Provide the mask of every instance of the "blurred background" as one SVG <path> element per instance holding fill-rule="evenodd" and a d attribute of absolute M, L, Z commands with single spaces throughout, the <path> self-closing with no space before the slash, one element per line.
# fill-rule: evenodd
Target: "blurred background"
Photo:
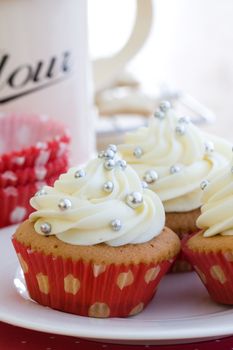
<path fill-rule="evenodd" d="M 146 124 L 156 109 L 160 101 L 168 99 L 177 110 L 180 116 L 187 115 L 202 128 L 233 141 L 232 129 L 233 81 L 233 1 L 229 0 L 81 0 L 20 0 L 1 0 L 0 23 L 0 199 L 6 209 L 0 219 L 0 227 L 22 221 L 30 213 L 29 198 L 46 184 L 52 185 L 58 176 L 72 165 L 82 165 L 108 144 L 122 142 L 125 132 Z"/>
<path fill-rule="evenodd" d="M 127 70 L 131 72 L 139 80 L 142 85 L 143 92 L 154 95 L 162 90 L 183 91 L 192 96 L 212 111 L 216 117 L 216 122 L 204 127 L 208 129 L 233 140 L 229 125 L 232 121 L 233 89 L 233 0 L 227 0 L 188 0 L 153 0 L 153 23 L 151 31 L 143 47 L 127 66 Z M 89 0 L 89 35 L 91 58 L 97 58 L 113 54 L 119 50 L 129 35 L 133 25 L 135 10 L 135 1 L 131 0 Z"/>

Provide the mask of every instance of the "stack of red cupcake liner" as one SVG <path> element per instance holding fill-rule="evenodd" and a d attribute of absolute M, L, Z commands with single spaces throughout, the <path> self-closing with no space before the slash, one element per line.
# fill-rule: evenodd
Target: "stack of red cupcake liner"
<path fill-rule="evenodd" d="M 18 223 L 26 219 L 32 211 L 29 201 L 32 196 L 45 185 L 52 185 L 62 172 L 66 172 L 69 164 L 69 149 L 70 137 L 65 127 L 60 123 L 45 116 L 33 115 L 6 114 L 0 117 L 0 198 L 1 204 L 0 227 Z"/>

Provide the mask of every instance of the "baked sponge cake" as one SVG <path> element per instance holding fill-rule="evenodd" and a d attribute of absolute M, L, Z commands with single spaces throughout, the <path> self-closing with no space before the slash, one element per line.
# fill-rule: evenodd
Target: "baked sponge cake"
<path fill-rule="evenodd" d="M 176 234 L 164 226 L 165 216 L 163 205 L 159 198 L 155 193 L 144 187 L 136 172 L 120 158 L 114 145 L 110 145 L 106 151 L 100 153 L 99 157 L 89 162 L 86 167 L 82 169 L 72 168 L 55 182 L 54 187 L 47 186 L 31 199 L 31 204 L 36 210 L 31 214 L 30 219 L 20 225 L 13 237 L 13 243 L 25 276 L 27 287 L 31 298 L 41 304 L 59 310 L 84 316 L 97 317 L 124 317 L 133 315 L 143 310 L 154 295 L 161 279 L 171 266 L 180 250 L 180 243 Z"/>

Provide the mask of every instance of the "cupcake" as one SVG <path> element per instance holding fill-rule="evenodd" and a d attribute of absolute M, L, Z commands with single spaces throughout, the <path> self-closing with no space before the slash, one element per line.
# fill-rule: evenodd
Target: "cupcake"
<path fill-rule="evenodd" d="M 100 153 L 98 158 L 91 160 L 84 169 L 72 168 L 55 182 L 54 187 L 45 186 L 31 201 L 32 207 L 36 209 L 30 216 L 29 220 L 20 225 L 13 237 L 13 243 L 25 276 L 28 291 L 32 299 L 43 305 L 59 310 L 84 316 L 99 317 L 124 317 L 133 315 L 143 310 L 155 293 L 159 282 L 172 264 L 180 249 L 180 243 L 177 235 L 169 229 L 164 227 L 165 219 L 164 209 L 160 199 L 155 193 L 144 187 L 136 172 L 119 157 L 116 152 L 116 146 L 110 145 L 106 151 Z"/>
<path fill-rule="evenodd" d="M 210 182 L 204 191 L 203 200 L 204 204 L 201 209 L 201 214 L 197 221 L 197 226 L 202 230 L 194 235 L 183 244 L 183 251 L 197 272 L 207 289 L 212 299 L 220 303 L 229 304 L 233 304 L 233 168 L 232 165 L 225 168 L 218 177 Z"/>
<path fill-rule="evenodd" d="M 228 164 L 232 156 L 230 143 L 220 138 L 208 134 L 202 131 L 190 122 L 189 117 L 183 117 L 179 118 L 171 108 L 169 102 L 162 102 L 159 108 L 155 113 L 154 117 L 150 119 L 148 127 L 143 127 L 133 132 L 127 134 L 125 138 L 125 143 L 119 146 L 119 150 L 123 157 L 136 171 L 141 179 L 147 183 L 150 189 L 154 191 L 159 196 L 163 203 L 166 214 L 166 226 L 172 229 L 181 239 L 187 235 L 197 231 L 196 220 L 200 214 L 200 209 L 202 201 L 202 189 L 205 185 L 207 181 L 213 179 L 218 173 L 224 167 Z M 185 261 L 180 261 L 180 265 L 178 269 L 185 270 L 190 268 Z"/>

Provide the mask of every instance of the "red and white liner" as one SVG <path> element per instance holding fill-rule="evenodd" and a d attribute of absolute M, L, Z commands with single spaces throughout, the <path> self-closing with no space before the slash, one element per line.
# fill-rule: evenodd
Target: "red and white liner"
<path fill-rule="evenodd" d="M 0 227 L 18 223 L 26 219 L 32 210 L 29 203 L 30 198 L 45 184 L 52 185 L 59 175 L 67 171 L 69 159 L 69 148 L 70 138 L 63 124 L 51 119 L 46 116 L 36 115 L 13 114 L 5 114 L 0 117 L 0 196 L 1 206 Z"/>
<path fill-rule="evenodd" d="M 218 303 L 227 304 L 233 305 L 233 250 L 226 251 L 224 252 L 220 251 L 216 252 L 203 252 L 193 251 L 187 246 L 187 239 L 182 242 L 182 250 L 186 257 L 192 265 L 195 270 L 199 276 L 201 280 L 207 289 L 211 298 Z"/>
<path fill-rule="evenodd" d="M 35 167 L 30 167 L 22 169 L 11 170 L 7 170 L 0 174 L 0 188 L 4 188 L 10 186 L 21 186 L 30 183 L 39 181 L 43 181 L 58 173 L 62 170 L 67 168 L 69 163 L 67 154 L 64 154 L 63 156 L 43 165 L 33 166 Z"/>
<path fill-rule="evenodd" d="M 61 157 L 64 154 L 68 152 L 70 137 L 63 124 L 44 116 L 30 115 L 7 114 L 0 118 L 0 173 L 10 170 L 22 169 L 30 167 L 46 165 L 49 162 Z"/>
<path fill-rule="evenodd" d="M 26 219 L 33 210 L 29 203 L 30 199 L 39 189 L 45 185 L 53 185 L 55 181 L 61 173 L 66 172 L 67 168 L 65 167 L 64 169 L 60 169 L 59 173 L 55 174 L 43 181 L 38 181 L 33 183 L 29 183 L 24 186 L 17 186 L 19 187 L 9 186 L 4 188 L 0 188 L 0 199 L 1 207 L 0 224 L 0 228 L 3 227 L 21 222 Z"/>
<path fill-rule="evenodd" d="M 173 260 L 166 260 L 157 264 L 153 263 L 149 264 L 140 263 L 127 265 L 123 264 L 98 265 L 93 262 L 74 261 L 60 257 L 47 256 L 41 252 L 37 252 L 13 239 L 13 243 L 24 273 L 28 291 L 32 299 L 45 306 L 66 312 L 84 316 L 97 317 L 123 317 L 132 316 L 143 310 L 155 294 L 160 281 L 172 264 Z"/>

